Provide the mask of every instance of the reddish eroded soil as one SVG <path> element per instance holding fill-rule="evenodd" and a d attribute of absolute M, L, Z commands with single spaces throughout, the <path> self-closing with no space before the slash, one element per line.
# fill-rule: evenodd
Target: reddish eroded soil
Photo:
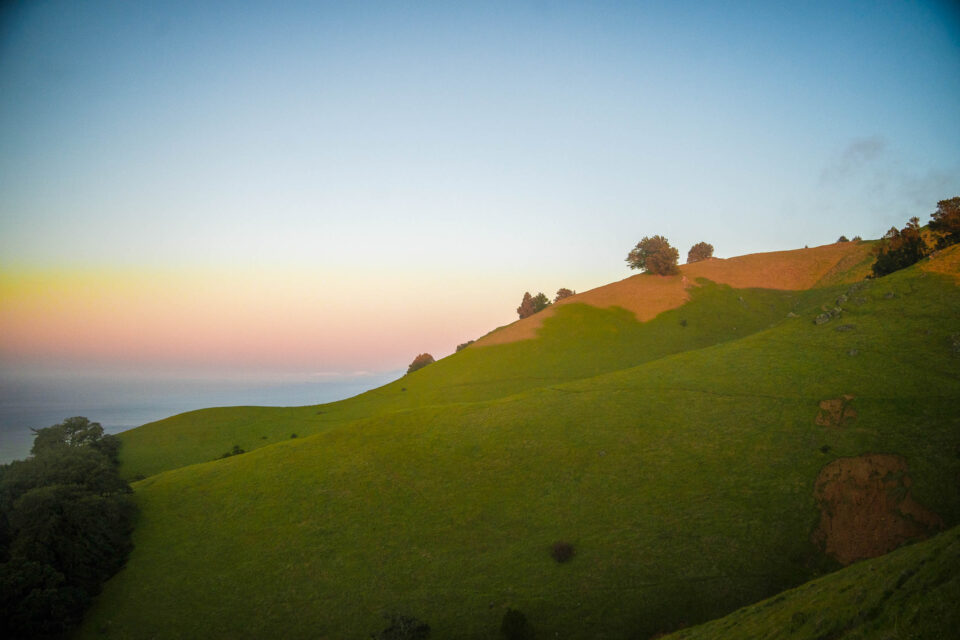
<path fill-rule="evenodd" d="M 908 467 L 903 457 L 887 454 L 868 454 L 858 457 L 837 459 L 824 467 L 819 473 L 815 486 L 814 494 L 821 511 L 820 522 L 812 537 L 813 541 L 827 553 L 844 565 L 863 559 L 879 556 L 893 550 L 908 540 L 927 537 L 943 527 L 942 519 L 915 501 L 910 494 L 911 481 L 907 473 Z"/>
<path fill-rule="evenodd" d="M 820 410 L 815 420 L 816 424 L 822 426 L 840 426 L 855 421 L 858 415 L 856 411 L 851 404 L 854 396 L 846 394 L 840 397 L 821 401 L 819 405 Z"/>

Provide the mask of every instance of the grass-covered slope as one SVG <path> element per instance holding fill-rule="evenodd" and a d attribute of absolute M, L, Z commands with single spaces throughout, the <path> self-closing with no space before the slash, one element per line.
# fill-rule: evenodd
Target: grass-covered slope
<path fill-rule="evenodd" d="M 960 549 L 960 529 L 956 527 L 929 540 L 902 548 L 885 556 L 862 562 L 806 584 L 770 599 L 739 610 L 721 619 L 669 635 L 670 640 L 821 640 L 858 640 L 888 638 L 908 640 L 936 640 L 956 637 L 960 631 Z"/>
<path fill-rule="evenodd" d="M 547 311 L 509 326 L 540 338 L 471 347 L 379 389 L 340 402 L 299 408 L 228 407 L 189 412 L 123 433 L 122 471 L 130 479 L 181 466 L 213 460 L 237 446 L 248 451 L 297 436 L 310 435 L 367 416 L 435 404 L 491 400 L 530 389 L 623 369 L 668 355 L 737 339 L 782 322 L 790 311 L 801 311 L 802 294 L 796 290 L 825 280 L 835 284 L 862 279 L 870 251 L 868 243 L 846 243 L 808 249 L 746 256 L 682 266 L 683 275 L 668 277 L 640 275 L 575 296 Z M 677 289 L 676 302 L 688 300 L 682 307 L 659 309 L 653 299 L 662 287 Z M 732 282 L 741 289 L 718 283 Z"/>
<path fill-rule="evenodd" d="M 346 400 L 322 405 L 295 408 L 237 407 L 206 409 L 183 414 L 123 433 L 122 471 L 131 478 L 199 462 L 212 461 L 236 445 L 248 451 L 283 440 L 312 434 L 365 417 L 429 405 L 479 401 L 503 397 L 528 389 L 588 377 L 629 367 L 667 355 L 731 340 L 764 329 L 782 321 L 800 298 L 798 293 L 763 290 L 738 290 L 704 281 L 702 285 L 691 289 L 691 302 L 648 323 L 641 323 L 623 308 L 601 309 L 583 304 L 566 305 L 544 323 L 539 339 L 464 350 L 382 387 Z"/>
<path fill-rule="evenodd" d="M 85 624 L 81 637 L 363 638 L 383 627 L 382 612 L 401 612 L 429 622 L 436 638 L 492 638 L 507 607 L 522 609 L 541 637 L 638 638 L 711 619 L 805 581 L 833 564 L 809 541 L 819 516 L 813 492 L 818 472 L 832 460 L 874 452 L 899 454 L 908 462 L 913 497 L 950 526 L 959 523 L 960 361 L 954 337 L 960 333 L 960 290 L 952 277 L 913 268 L 867 284 L 793 293 L 733 290 L 711 284 L 695 290 L 692 302 L 641 326 L 618 312 L 565 304 L 543 328 L 540 339 L 469 350 L 350 402 L 291 411 L 278 421 L 265 412 L 250 436 L 284 433 L 284 440 L 229 459 L 170 470 L 135 485 L 142 515 L 129 565 L 110 582 Z M 853 395 L 858 418 L 841 426 L 817 426 L 818 402 L 844 394 Z M 577 553 L 568 564 L 556 564 L 548 551 L 558 539 L 573 543 Z M 843 312 L 822 325 L 812 318 L 839 305 Z M 255 423 L 238 408 L 233 424 Z M 315 435 L 290 440 L 290 430 L 305 436 L 308 419 Z M 175 453 L 163 465 L 177 466 Z"/>

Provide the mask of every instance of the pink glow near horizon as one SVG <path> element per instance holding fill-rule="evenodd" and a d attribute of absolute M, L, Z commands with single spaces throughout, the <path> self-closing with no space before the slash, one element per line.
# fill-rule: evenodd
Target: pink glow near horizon
<path fill-rule="evenodd" d="M 319 371 L 391 370 L 404 367 L 418 352 L 429 351 L 439 358 L 454 351 L 456 345 L 511 320 L 509 303 L 497 300 L 496 287 L 488 282 L 472 282 L 469 298 L 462 293 L 451 303 L 453 282 L 419 281 L 414 277 L 381 274 L 375 287 L 366 276 L 326 278 L 291 271 L 262 275 L 204 272 L 189 274 L 88 271 L 1 275 L 0 285 L 0 357 L 7 362 L 95 363 L 99 365 L 154 366 Z"/>

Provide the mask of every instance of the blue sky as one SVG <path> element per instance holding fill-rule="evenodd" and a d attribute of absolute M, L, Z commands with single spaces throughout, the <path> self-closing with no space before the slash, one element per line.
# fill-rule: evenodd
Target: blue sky
<path fill-rule="evenodd" d="M 939 200 L 960 194 L 960 8 L 949 2 L 389 3 L 40 2 L 13 3 L 0 16 L 0 269 L 243 269 L 276 272 L 279 282 L 311 273 L 324 280 L 356 282 L 347 295 L 378 296 L 380 288 L 399 288 L 463 310 L 466 334 L 509 322 L 524 290 L 588 289 L 629 275 L 622 260 L 643 235 L 665 234 L 682 252 L 704 239 L 723 257 L 833 242 L 840 234 L 876 237 L 915 214 L 925 220 Z"/>

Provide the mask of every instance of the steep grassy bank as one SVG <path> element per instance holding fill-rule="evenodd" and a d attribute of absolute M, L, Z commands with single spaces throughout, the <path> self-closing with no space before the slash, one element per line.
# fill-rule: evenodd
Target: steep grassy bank
<path fill-rule="evenodd" d="M 860 563 L 741 610 L 715 621 L 670 635 L 670 640 L 772 640 L 785 637 L 793 640 L 891 638 L 918 640 L 955 637 L 960 625 L 960 549 L 960 529 L 954 528 L 930 540 L 905 547 L 887 555 Z"/>

